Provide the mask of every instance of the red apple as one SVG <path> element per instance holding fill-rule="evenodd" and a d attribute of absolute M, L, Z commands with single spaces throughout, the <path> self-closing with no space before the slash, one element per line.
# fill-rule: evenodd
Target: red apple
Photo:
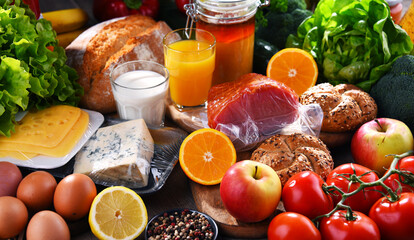
<path fill-rule="evenodd" d="M 276 172 L 269 166 L 263 163 L 249 160 L 243 160 L 236 163 L 227 170 L 222 180 L 220 187 L 220 196 L 225 207 L 230 214 L 238 220 L 245 222 L 258 222 L 263 220 L 270 216 L 276 209 L 281 197 L 281 182 Z"/>
<path fill-rule="evenodd" d="M 396 119 L 384 118 L 378 118 L 364 124 L 357 130 L 352 139 L 351 144 L 351 151 L 355 162 L 371 169 L 379 172 L 379 176 L 382 176 L 390 165 L 393 159 L 393 156 L 385 156 L 389 154 L 401 154 L 414 148 L 414 142 L 412 133 L 406 124 Z"/>

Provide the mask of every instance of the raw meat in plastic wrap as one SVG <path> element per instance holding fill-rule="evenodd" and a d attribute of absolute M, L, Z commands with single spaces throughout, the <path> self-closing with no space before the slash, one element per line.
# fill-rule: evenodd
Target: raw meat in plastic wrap
<path fill-rule="evenodd" d="M 307 133 L 316 136 L 319 134 L 321 124 L 323 117 L 323 112 L 318 105 L 313 105 L 303 106 L 299 103 L 297 94 L 291 89 L 283 84 L 265 76 L 253 73 L 242 75 L 238 80 L 217 85 L 212 87 L 209 92 L 208 99 L 208 107 L 207 114 L 209 127 L 219 130 L 229 136 L 238 151 L 250 150 L 263 140 L 273 135 L 280 133 L 287 133 L 298 132 Z"/>

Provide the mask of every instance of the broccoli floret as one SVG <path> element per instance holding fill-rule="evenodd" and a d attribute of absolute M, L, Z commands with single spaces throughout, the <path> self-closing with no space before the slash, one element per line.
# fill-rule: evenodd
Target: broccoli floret
<path fill-rule="evenodd" d="M 389 73 L 397 75 L 406 75 L 413 76 L 414 74 L 414 67 L 413 69 L 414 63 L 414 56 L 410 55 L 405 55 L 407 56 L 403 56 L 395 60 L 395 61 L 391 67 L 390 71 Z"/>
<path fill-rule="evenodd" d="M 276 11 L 271 11 L 266 13 L 265 17 L 267 20 L 267 26 L 259 26 L 256 32 L 256 37 L 267 41 L 275 46 L 280 49 L 285 48 L 286 42 L 287 37 L 291 34 L 295 34 L 299 25 L 303 20 L 312 15 L 312 11 L 306 10 L 306 4 L 304 0 L 288 0 L 288 7 L 286 12 Z"/>
<path fill-rule="evenodd" d="M 414 132 L 414 78 L 414 56 L 410 55 L 406 55 L 397 59 L 393 64 L 389 72 L 379 79 L 375 85 L 371 88 L 370 94 L 376 102 L 378 107 L 378 117 L 384 117 L 397 119 L 403 122 Z"/>
<path fill-rule="evenodd" d="M 288 5 L 287 12 L 291 12 L 295 10 L 296 9 L 300 9 L 305 10 L 307 7 L 307 5 L 305 1 L 303 0 L 288 0 Z"/>
<path fill-rule="evenodd" d="M 293 23 L 295 27 L 296 25 L 295 31 L 296 31 L 298 26 L 307 18 L 312 15 L 312 12 L 308 10 L 304 9 L 297 9 L 293 10 L 291 15 L 292 15 L 294 21 Z"/>

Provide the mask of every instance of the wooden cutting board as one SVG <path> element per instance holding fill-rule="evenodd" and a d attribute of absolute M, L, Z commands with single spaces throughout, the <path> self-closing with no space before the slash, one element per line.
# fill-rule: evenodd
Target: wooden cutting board
<path fill-rule="evenodd" d="M 180 110 L 175 107 L 171 101 L 171 99 L 168 99 L 167 102 L 166 112 L 167 116 L 171 118 L 179 127 L 186 131 L 190 133 L 196 130 L 208 127 L 207 122 L 207 109 L 202 107 L 196 108 L 187 108 L 183 110 Z"/>
<path fill-rule="evenodd" d="M 281 201 L 276 211 L 268 218 L 263 221 L 255 223 L 248 223 L 240 222 L 229 214 L 225 208 L 221 199 L 219 190 L 221 185 L 208 186 L 202 185 L 190 180 L 190 185 L 193 197 L 198 210 L 211 216 L 216 222 L 219 228 L 220 234 L 235 238 L 242 238 L 251 239 L 266 238 L 268 225 L 274 216 L 284 211 L 283 203 Z M 243 152 L 237 154 L 238 157 L 237 161 L 249 159 L 251 152 Z"/>
<path fill-rule="evenodd" d="M 244 223 L 239 221 L 230 215 L 225 208 L 220 198 L 219 185 L 209 186 L 202 185 L 191 181 L 190 183 L 192 194 L 198 210 L 211 216 L 216 222 L 219 228 L 219 233 L 230 237 L 237 238 L 255 239 L 262 238 L 266 238 L 268 225 L 274 216 L 284 211 L 282 202 L 280 202 L 276 211 L 268 218 L 263 221 L 255 223 Z"/>

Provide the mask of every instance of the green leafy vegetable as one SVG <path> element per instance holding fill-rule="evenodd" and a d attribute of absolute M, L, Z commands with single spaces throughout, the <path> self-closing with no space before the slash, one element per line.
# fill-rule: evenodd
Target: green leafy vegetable
<path fill-rule="evenodd" d="M 409 54 L 413 47 L 410 38 L 404 30 L 393 22 L 390 16 L 390 10 L 385 0 L 342 0 L 338 1 L 332 0 L 321 0 L 318 4 L 313 15 L 307 19 L 298 27 L 297 36 L 290 35 L 287 41 L 287 47 L 298 47 L 310 52 L 317 62 L 320 70 L 321 81 L 328 81 L 335 85 L 341 83 L 352 83 L 368 91 L 376 81 L 388 71 L 394 60 L 403 55 Z"/>
<path fill-rule="evenodd" d="M 269 6 L 261 8 L 258 9 L 255 16 L 256 20 L 257 26 L 265 27 L 269 24 L 268 23 L 266 16 L 267 15 L 272 12 L 286 12 L 288 9 L 288 0 L 270 0 L 269 2 Z"/>
<path fill-rule="evenodd" d="M 370 94 L 374 99 L 378 107 L 378 117 L 384 117 L 397 119 L 405 123 L 413 132 L 414 130 L 414 86 L 414 56 L 410 55 L 406 55 L 397 59 L 392 65 L 390 70 L 378 80 L 378 81 L 371 89 Z"/>
<path fill-rule="evenodd" d="M 77 105 L 83 92 L 82 88 L 76 81 L 78 76 L 75 70 L 66 65 L 66 58 L 65 50 L 57 45 L 56 34 L 52 27 L 50 22 L 44 19 L 36 20 L 34 14 L 28 7 L 19 0 L 0 0 L 0 97 L 0 135 L 9 136 L 14 129 L 15 114 L 20 110 L 42 109 L 54 105 L 60 104 Z M 53 46 L 53 51 L 49 50 L 47 46 Z"/>
<path fill-rule="evenodd" d="M 291 34 L 295 34 L 299 25 L 303 22 L 303 20 L 311 16 L 312 12 L 306 9 L 306 4 L 304 0 L 280 0 L 276 3 L 272 2 L 268 9 L 263 9 L 263 12 L 267 12 L 263 16 L 265 20 L 262 21 L 263 25 L 258 24 L 256 27 L 256 36 L 258 39 L 262 39 L 274 45 L 279 49 L 285 48 L 287 38 Z M 277 4 L 274 6 L 271 4 Z"/>

